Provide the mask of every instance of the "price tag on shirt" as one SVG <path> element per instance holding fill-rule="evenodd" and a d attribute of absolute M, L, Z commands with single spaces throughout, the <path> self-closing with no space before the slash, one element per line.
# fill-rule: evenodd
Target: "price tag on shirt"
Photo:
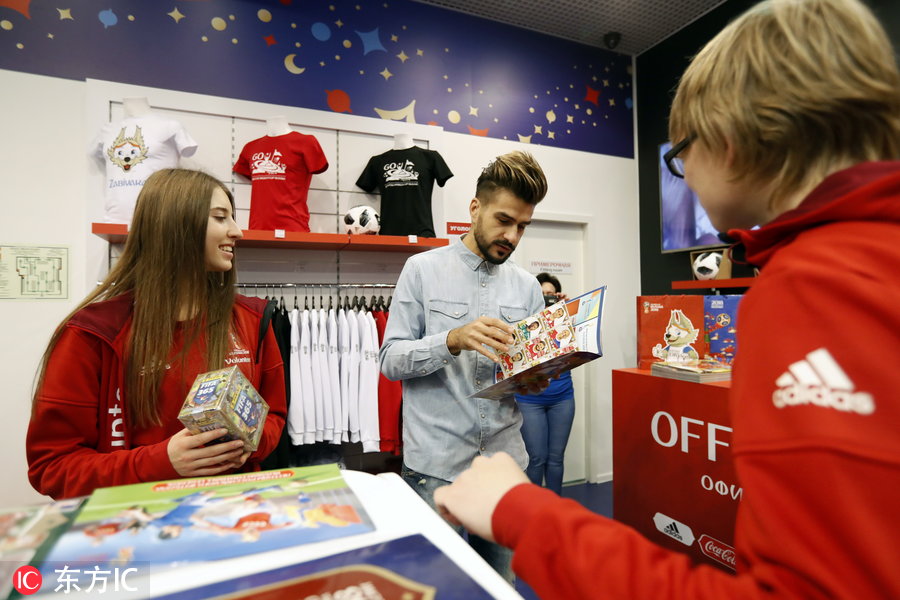
<path fill-rule="evenodd" d="M 417 235 L 408 235 L 408 242 L 411 244 L 417 244 L 418 240 Z"/>
<path fill-rule="evenodd" d="M 274 237 L 277 239 L 281 239 L 285 238 L 285 230 L 281 229 L 275 229 L 274 232 Z"/>

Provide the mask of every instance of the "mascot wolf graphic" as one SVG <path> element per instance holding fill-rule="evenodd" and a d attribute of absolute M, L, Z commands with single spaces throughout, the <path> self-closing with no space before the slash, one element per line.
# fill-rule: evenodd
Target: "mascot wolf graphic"
<path fill-rule="evenodd" d="M 134 166 L 140 163 L 146 159 L 148 150 L 144 142 L 142 135 L 141 129 L 138 125 L 135 129 L 135 134 L 131 137 L 125 137 L 126 127 L 122 128 L 119 134 L 107 151 L 107 155 L 112 163 L 118 166 L 127 172 Z"/>
<path fill-rule="evenodd" d="M 667 343 L 665 347 L 658 343 L 652 350 L 652 355 L 666 362 L 683 363 L 697 360 L 700 356 L 690 344 L 696 341 L 699 334 L 699 329 L 695 328 L 690 320 L 681 310 L 676 309 L 671 311 L 671 315 L 665 331 L 664 338 Z"/>

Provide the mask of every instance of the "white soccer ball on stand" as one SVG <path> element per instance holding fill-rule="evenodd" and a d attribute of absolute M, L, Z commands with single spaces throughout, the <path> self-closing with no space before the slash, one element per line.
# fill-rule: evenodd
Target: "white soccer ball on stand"
<path fill-rule="evenodd" d="M 377 234 L 380 230 L 380 216 L 374 208 L 366 205 L 361 205 L 349 209 L 343 218 L 345 232 L 349 234 Z"/>
<path fill-rule="evenodd" d="M 722 252 L 702 252 L 695 258 L 692 264 L 692 270 L 695 276 L 699 280 L 711 280 L 715 279 L 719 271 L 722 259 Z"/>

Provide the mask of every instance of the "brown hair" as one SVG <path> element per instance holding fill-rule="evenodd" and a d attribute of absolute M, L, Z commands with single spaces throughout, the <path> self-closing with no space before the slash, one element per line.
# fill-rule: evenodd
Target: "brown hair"
<path fill-rule="evenodd" d="M 498 157 L 484 169 L 478 179 L 476 187 L 476 197 L 483 202 L 489 202 L 497 189 L 504 188 L 508 190 L 528 204 L 535 205 L 543 199 L 548 189 L 546 178 L 540 166 L 531 154 L 520 151 L 515 151 Z"/>
<path fill-rule="evenodd" d="M 179 358 L 183 359 L 191 345 L 203 335 L 205 339 L 208 369 L 222 368 L 232 329 L 231 316 L 235 293 L 236 267 L 224 272 L 207 272 L 205 258 L 205 244 L 211 197 L 215 189 L 220 189 L 227 195 L 234 211 L 234 201 L 231 193 L 220 181 L 202 172 L 180 169 L 165 169 L 153 173 L 146 181 L 138 198 L 128 237 L 122 254 L 103 282 L 82 301 L 57 327 L 42 358 L 34 399 L 36 404 L 51 355 L 66 325 L 75 314 L 89 304 L 133 293 L 133 320 L 126 348 L 125 391 L 126 415 L 130 424 L 144 426 L 161 423 L 157 403 L 158 393 L 171 350 L 176 325 L 181 314 L 191 315 L 191 320 L 185 323 L 185 342 Z"/>
<path fill-rule="evenodd" d="M 679 83 L 670 114 L 669 135 L 673 143 L 690 136 L 715 154 L 724 156 L 729 145 L 732 150 L 732 173 L 735 179 L 769 184 L 771 190 L 770 207 L 810 185 L 816 184 L 833 170 L 864 161 L 900 158 L 900 78 L 890 41 L 874 15 L 858 0 L 769 0 L 756 5 L 721 31 L 693 60 Z"/>

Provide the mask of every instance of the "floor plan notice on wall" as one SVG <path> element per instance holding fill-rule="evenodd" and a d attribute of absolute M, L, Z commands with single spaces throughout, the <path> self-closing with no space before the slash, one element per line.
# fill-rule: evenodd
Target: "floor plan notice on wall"
<path fill-rule="evenodd" d="M 69 248 L 65 246 L 23 246 L 0 245 L 0 299 L 68 299 Z"/>

